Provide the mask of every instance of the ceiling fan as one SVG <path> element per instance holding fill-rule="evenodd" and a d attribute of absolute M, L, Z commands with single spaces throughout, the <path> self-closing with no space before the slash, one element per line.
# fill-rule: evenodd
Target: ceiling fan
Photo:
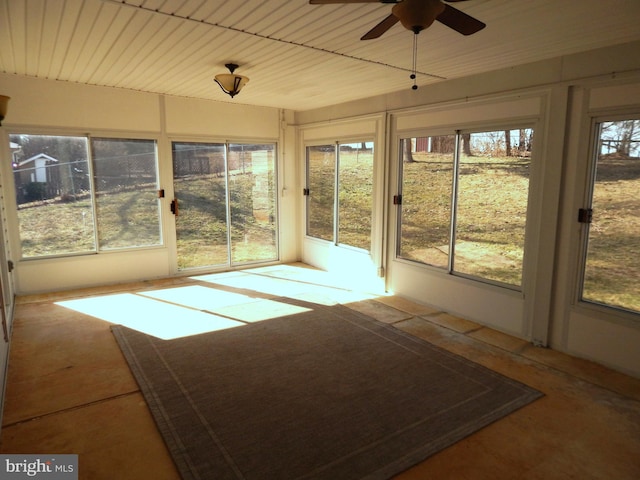
<path fill-rule="evenodd" d="M 368 40 L 378 38 L 399 22 L 407 29 L 414 33 L 413 48 L 413 65 L 410 77 L 413 81 L 412 90 L 418 89 L 416 81 L 417 73 L 417 37 L 420 32 L 428 27 L 436 20 L 458 32 L 464 35 L 471 35 L 483 29 L 486 24 L 447 4 L 466 0 L 308 0 L 311 5 L 333 4 L 376 3 L 393 4 L 391 13 L 362 37 L 361 40 Z"/>
<path fill-rule="evenodd" d="M 485 27 L 484 23 L 449 5 L 447 3 L 459 2 L 467 0 L 446 0 L 446 4 L 441 0 L 310 0 L 310 4 L 316 5 L 329 4 L 376 3 L 393 4 L 392 13 L 384 19 L 363 36 L 361 40 L 375 39 L 381 36 L 399 21 L 407 29 L 416 34 L 427 28 L 436 20 L 458 32 L 464 35 L 470 35 L 477 32 Z"/>

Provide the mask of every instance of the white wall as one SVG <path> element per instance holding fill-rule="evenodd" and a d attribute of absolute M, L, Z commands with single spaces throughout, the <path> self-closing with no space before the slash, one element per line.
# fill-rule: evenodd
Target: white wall
<path fill-rule="evenodd" d="M 311 111 L 296 112 L 296 121 L 302 129 L 333 123 L 341 125 L 343 135 L 351 134 L 350 123 L 364 116 L 386 115 L 385 134 L 388 152 L 384 159 L 387 174 L 383 206 L 389 213 L 386 223 L 386 254 L 387 288 L 394 293 L 436 306 L 463 317 L 552 348 L 596 361 L 640 378 L 640 315 L 592 306 L 576 299 L 581 236 L 574 217 L 585 196 L 588 183 L 586 174 L 593 117 L 607 113 L 640 113 L 640 41 L 627 44 L 440 83 L 420 88 Z M 524 121 L 535 123 L 536 139 L 531 177 L 522 291 L 514 291 L 450 275 L 445 272 L 395 258 L 396 222 L 395 209 L 391 202 L 397 184 L 398 158 L 396 145 L 402 135 L 417 134 L 449 127 L 461 128 Z"/>
<path fill-rule="evenodd" d="M 578 54 L 551 59 L 472 76 L 449 80 L 422 87 L 415 91 L 410 88 L 383 96 L 368 98 L 320 109 L 296 112 L 295 117 L 296 124 L 303 125 L 326 121 L 333 121 L 387 112 L 396 112 L 404 109 L 450 102 L 462 102 L 468 99 L 476 99 L 491 95 L 497 95 L 517 91 L 545 87 L 565 85 L 591 80 L 606 79 L 620 79 L 637 71 L 640 63 L 638 52 L 640 48 L 640 42 L 629 43 Z"/>
<path fill-rule="evenodd" d="M 175 223 L 169 207 L 173 192 L 171 146 L 171 140 L 246 141 L 278 142 L 279 202 L 280 226 L 280 259 L 286 262 L 299 259 L 299 246 L 295 239 L 295 227 L 284 219 L 291 218 L 298 210 L 290 183 L 297 171 L 294 152 L 295 144 L 293 128 L 289 124 L 292 114 L 278 109 L 246 106 L 233 102 L 217 102 L 167 96 L 0 74 L 0 92 L 11 97 L 8 116 L 3 123 L 3 135 L 22 133 L 122 135 L 128 138 L 155 138 L 158 142 L 160 187 L 165 189 L 166 194 L 161 207 L 164 243 L 161 247 L 109 252 L 64 258 L 23 260 L 14 257 L 16 293 L 25 294 L 170 276 L 177 273 L 175 250 Z M 20 252 L 10 158 L 5 139 L 2 154 L 2 186 L 8 214 L 7 224 L 13 252 Z"/>

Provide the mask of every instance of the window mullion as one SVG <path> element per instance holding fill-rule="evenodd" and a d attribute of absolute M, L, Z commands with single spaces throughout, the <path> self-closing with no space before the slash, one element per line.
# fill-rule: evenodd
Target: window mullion
<path fill-rule="evenodd" d="M 304 192 L 303 192 L 305 199 L 305 235 L 310 235 L 310 217 L 309 212 L 311 203 L 310 186 L 310 154 L 309 152 L 310 148 L 306 146 L 305 151 L 305 179 Z"/>
<path fill-rule="evenodd" d="M 451 211 L 449 245 L 448 272 L 451 273 L 454 271 L 454 260 L 455 250 L 457 207 L 457 203 L 459 183 L 460 146 L 461 137 L 460 130 L 456 130 L 455 134 L 455 138 L 452 181 L 451 206 Z"/>
<path fill-rule="evenodd" d="M 408 142 L 411 146 L 412 140 L 409 136 L 408 138 L 400 139 L 398 152 L 400 173 L 398 177 L 397 192 L 397 199 L 394 197 L 394 204 L 396 204 L 398 214 L 397 215 L 397 223 L 396 227 L 398 232 L 396 250 L 396 256 L 400 257 L 403 255 L 402 242 L 402 227 L 404 219 L 403 218 L 404 213 L 403 210 L 403 199 L 405 196 L 404 180 L 405 182 L 405 172 L 404 153 L 407 148 L 406 142 Z M 411 149 L 410 145 L 408 148 Z"/>
<path fill-rule="evenodd" d="M 99 227 L 98 222 L 98 217 L 96 195 L 97 192 L 95 187 L 94 164 L 94 153 L 92 140 L 90 134 L 86 135 L 87 142 L 88 172 L 90 192 L 93 226 L 94 248 L 94 252 L 98 252 L 100 248 L 98 230 Z"/>
<path fill-rule="evenodd" d="M 333 240 L 335 245 L 338 245 L 339 239 L 339 192 L 340 184 L 339 180 L 340 162 L 340 143 L 336 142 L 335 146 L 334 157 L 335 170 L 334 179 L 334 223 Z"/>
<path fill-rule="evenodd" d="M 230 175 L 229 168 L 229 156 L 230 146 L 229 142 L 225 142 L 224 157 L 224 170 L 225 198 L 226 219 L 227 233 L 227 261 L 228 265 L 232 265 L 232 232 L 231 203 L 230 199 L 229 176 Z"/>

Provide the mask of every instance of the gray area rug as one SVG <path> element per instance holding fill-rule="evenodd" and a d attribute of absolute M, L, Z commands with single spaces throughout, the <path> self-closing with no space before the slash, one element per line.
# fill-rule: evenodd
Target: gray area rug
<path fill-rule="evenodd" d="M 387 479 L 541 396 L 540 392 L 341 305 L 327 307 L 284 299 L 278 301 L 307 306 L 311 311 L 214 332 L 166 341 L 118 325 L 111 328 L 138 382 L 183 479 L 247 480 L 342 479 Z"/>

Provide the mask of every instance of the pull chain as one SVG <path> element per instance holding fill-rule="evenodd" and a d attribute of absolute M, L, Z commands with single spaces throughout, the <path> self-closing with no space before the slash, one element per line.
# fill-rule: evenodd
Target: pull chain
<path fill-rule="evenodd" d="M 417 44 L 418 34 L 414 32 L 413 43 L 413 57 L 412 72 L 410 76 L 410 78 L 413 80 L 413 84 L 412 89 L 417 91 L 418 87 L 416 83 L 417 61 Z"/>

